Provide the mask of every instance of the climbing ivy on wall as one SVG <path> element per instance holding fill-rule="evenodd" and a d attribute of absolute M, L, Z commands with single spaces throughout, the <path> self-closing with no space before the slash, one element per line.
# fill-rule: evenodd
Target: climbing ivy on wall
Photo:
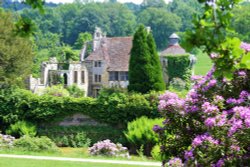
<path fill-rule="evenodd" d="M 174 78 L 179 78 L 185 81 L 187 86 L 186 87 L 188 88 L 190 84 L 191 70 L 192 72 L 191 68 L 192 68 L 190 64 L 190 57 L 187 53 L 186 55 L 177 55 L 179 56 L 174 55 L 170 55 L 166 56 L 167 60 L 167 69 L 169 80 L 170 83 L 173 79 Z"/>

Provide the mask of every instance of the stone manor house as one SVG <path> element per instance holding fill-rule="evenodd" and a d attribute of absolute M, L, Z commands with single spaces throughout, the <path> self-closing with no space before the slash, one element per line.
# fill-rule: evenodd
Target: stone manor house
<path fill-rule="evenodd" d="M 110 38 L 105 36 L 102 32 L 100 28 L 96 28 L 93 39 L 93 50 L 91 54 L 85 59 L 86 50 L 87 46 L 85 45 L 81 51 L 80 56 L 80 61 L 75 62 L 71 62 L 68 64 L 58 62 L 56 58 L 52 58 L 47 62 L 42 62 L 41 77 L 37 79 L 30 76 L 28 83 L 29 89 L 35 93 L 38 93 L 47 87 L 56 84 L 56 78 L 62 79 L 65 86 L 69 86 L 75 84 L 81 89 L 85 92 L 85 96 L 91 96 L 96 97 L 98 93 L 102 87 L 118 87 L 125 88 L 129 85 L 128 78 L 128 72 L 130 55 L 130 51 L 132 47 L 132 37 L 114 37 Z M 163 56 L 170 54 L 175 55 L 187 54 L 183 48 L 179 44 L 179 38 L 176 34 L 172 34 L 169 38 L 169 44 L 167 48 L 160 53 L 160 57 L 161 61 L 163 67 L 166 66 L 166 60 Z M 164 69 L 164 78 L 167 83 L 167 74 Z M 194 58 L 191 54 L 190 58 Z"/>

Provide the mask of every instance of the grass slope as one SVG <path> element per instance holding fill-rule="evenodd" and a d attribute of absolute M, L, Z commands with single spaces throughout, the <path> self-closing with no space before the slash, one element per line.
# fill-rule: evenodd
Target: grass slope
<path fill-rule="evenodd" d="M 94 163 L 76 162 L 61 161 L 43 160 L 36 160 L 24 159 L 6 158 L 0 158 L 0 167 L 138 167 L 138 165 L 126 165 L 112 164 Z"/>
<path fill-rule="evenodd" d="M 195 75 L 204 75 L 211 69 L 213 64 L 210 58 L 205 54 L 198 54 L 197 57 L 197 61 L 194 67 L 194 69 L 195 71 L 194 70 Z"/>

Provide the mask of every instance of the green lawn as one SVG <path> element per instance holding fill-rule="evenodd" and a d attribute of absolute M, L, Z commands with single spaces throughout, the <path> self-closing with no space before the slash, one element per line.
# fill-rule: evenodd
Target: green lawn
<path fill-rule="evenodd" d="M 204 54 L 198 54 L 197 57 L 197 61 L 194 67 L 195 72 L 194 70 L 195 75 L 204 75 L 210 70 L 212 66 L 212 62 L 210 58 L 208 58 L 210 57 Z"/>
<path fill-rule="evenodd" d="M 7 158 L 0 158 L 0 167 L 138 167 L 138 165 L 125 165 L 100 163 L 95 163 L 77 162 L 60 161 L 46 160 L 35 160 L 25 159 Z"/>
<path fill-rule="evenodd" d="M 92 156 L 88 154 L 87 148 L 76 148 L 64 147 L 60 147 L 58 152 L 35 152 L 18 150 L 14 149 L 4 150 L 0 150 L 0 154 L 5 154 L 24 155 L 29 155 L 40 156 L 59 157 L 78 158 L 88 158 L 92 159 L 111 160 L 122 160 L 135 161 L 154 162 L 158 162 L 156 161 L 145 157 L 141 157 L 132 155 L 130 159 L 123 158 L 119 157 L 112 157 L 96 156 Z M 1 165 L 0 167 L 2 167 Z"/>

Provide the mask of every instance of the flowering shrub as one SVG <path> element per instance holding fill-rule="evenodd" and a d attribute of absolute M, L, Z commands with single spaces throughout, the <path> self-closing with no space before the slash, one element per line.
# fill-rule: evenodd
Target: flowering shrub
<path fill-rule="evenodd" d="M 122 146 L 121 144 L 115 144 L 111 142 L 111 141 L 107 139 L 108 140 L 100 141 L 98 142 L 91 147 L 89 149 L 89 153 L 92 155 L 100 155 L 107 156 L 124 157 L 129 158 L 129 154 L 127 148 Z"/>
<path fill-rule="evenodd" d="M 214 63 L 214 68 L 204 77 L 193 77 L 195 84 L 185 99 L 181 99 L 175 94 L 168 92 L 160 97 L 159 111 L 167 118 L 162 127 L 158 127 L 155 131 L 160 135 L 161 151 L 164 157 L 163 166 L 165 166 L 169 156 L 178 158 L 171 159 L 167 164 L 170 166 L 177 163 L 181 166 L 210 166 L 214 167 L 229 166 L 249 166 L 250 158 L 250 98 L 250 45 L 240 41 L 240 39 L 234 37 L 230 24 L 233 16 L 232 13 L 233 7 L 237 5 L 241 0 L 220 0 L 216 1 L 206 0 L 198 1 L 203 4 L 204 13 L 196 17 L 193 22 L 195 27 L 184 35 L 186 35 L 185 45 L 188 50 L 194 47 L 203 47 Z M 166 132 L 170 133 L 173 137 L 167 137 Z"/>
<path fill-rule="evenodd" d="M 204 77 L 194 77 L 196 80 L 192 90 L 189 93 L 185 99 L 181 99 L 175 94 L 171 92 L 167 92 L 159 97 L 160 101 L 158 106 L 159 112 L 167 119 L 163 122 L 163 126 L 155 125 L 153 129 L 159 134 L 161 143 L 161 151 L 165 157 L 165 159 L 170 156 L 177 156 L 183 160 L 184 164 L 191 166 L 195 164 L 203 166 L 221 166 L 234 165 L 239 163 L 243 164 L 250 160 L 250 142 L 249 138 L 250 132 L 250 72 L 247 70 L 239 70 L 234 73 L 234 79 L 228 82 L 225 78 L 215 79 L 213 76 L 214 68 Z M 169 160 L 169 166 L 171 164 L 173 160 Z M 173 136 L 165 134 L 169 133 L 173 135 Z"/>
<path fill-rule="evenodd" d="M 14 144 L 15 137 L 9 136 L 11 135 L 6 135 L 0 134 L 0 149 L 10 148 L 13 147 L 13 142 Z"/>

